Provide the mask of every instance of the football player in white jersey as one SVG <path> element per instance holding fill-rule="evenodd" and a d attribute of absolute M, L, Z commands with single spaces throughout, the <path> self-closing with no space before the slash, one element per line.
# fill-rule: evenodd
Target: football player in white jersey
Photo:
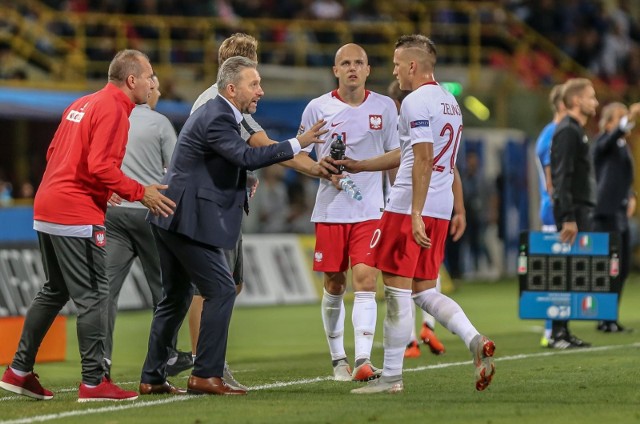
<path fill-rule="evenodd" d="M 330 181 L 320 180 L 316 201 L 311 220 L 316 225 L 316 241 L 313 269 L 324 273 L 324 291 L 321 308 L 323 322 L 332 360 L 335 381 L 366 381 L 377 378 L 381 372 L 371 364 L 370 358 L 377 317 L 375 294 L 378 269 L 364 264 L 372 233 L 376 229 L 384 207 L 383 173 L 377 172 L 360 174 L 352 178 L 362 193 L 362 201 L 356 200 L 344 191 L 336 190 Z M 340 136 L 345 144 L 347 155 L 358 160 L 380 155 L 399 148 L 397 129 L 397 112 L 394 102 L 388 97 L 365 89 L 365 84 L 370 72 L 367 55 L 363 48 L 355 44 L 346 44 L 336 51 L 333 73 L 338 80 L 338 88 L 311 101 L 302 114 L 301 131 L 311 127 L 318 119 L 324 119 L 330 131 L 325 144 L 315 146 L 317 158 L 323 158 L 329 155 L 332 140 Z M 352 283 L 355 296 L 352 315 L 355 337 L 355 365 L 352 372 L 345 350 L 343 337 L 345 314 L 343 298 L 346 288 L 346 277 L 349 266 L 352 271 Z"/>
<path fill-rule="evenodd" d="M 383 216 L 371 242 L 371 258 L 366 262 L 374 265 L 382 271 L 387 305 L 387 312 L 384 322 L 384 367 L 380 378 L 352 392 L 362 394 L 403 391 L 402 371 L 405 346 L 409 342 L 412 326 L 411 301 L 434 316 L 438 322 L 461 338 L 472 353 L 475 367 L 475 385 L 477 390 L 484 390 L 490 383 L 495 372 L 493 357 L 495 346 L 492 341 L 478 333 L 457 303 L 445 295 L 433 290 L 444 255 L 444 245 L 454 205 L 453 190 L 456 158 L 463 126 L 461 112 L 455 98 L 435 81 L 436 48 L 432 41 L 423 35 L 405 35 L 398 40 L 394 54 L 394 73 L 400 84 L 400 88 L 413 91 L 403 101 L 398 125 L 400 137 L 400 166 Z M 396 165 L 397 152 L 370 161 L 362 170 L 377 170 Z"/>
<path fill-rule="evenodd" d="M 435 334 L 435 318 L 424 310 L 422 312 L 422 322 L 420 328 L 420 338 L 429 348 L 433 354 L 438 355 L 445 353 L 445 347 Z M 456 167 L 454 181 L 454 215 L 461 225 L 456 226 L 452 225 L 451 228 L 456 230 L 451 233 L 453 242 L 457 242 L 463 234 L 466 227 L 466 214 L 462 200 L 462 193 L 460 180 Z M 403 99 L 412 91 L 404 90 L 400 90 L 398 80 L 394 79 L 390 84 L 388 88 L 388 94 L 394 101 L 399 114 Z M 415 327 L 412 328 L 410 341 L 405 350 L 404 358 L 419 358 L 421 354 Z M 439 274 L 436 286 L 434 290 L 441 291 L 441 277 Z M 415 303 L 412 303 L 412 315 L 415 319 Z M 456 192 L 456 186 L 461 190 Z M 459 199 L 459 203 L 455 201 Z"/>

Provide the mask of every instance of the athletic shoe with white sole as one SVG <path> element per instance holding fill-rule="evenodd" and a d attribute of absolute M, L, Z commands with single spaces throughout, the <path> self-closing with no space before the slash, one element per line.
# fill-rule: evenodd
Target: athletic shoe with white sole
<path fill-rule="evenodd" d="M 473 360 L 475 368 L 475 385 L 477 390 L 481 391 L 487 388 L 491 382 L 495 372 L 495 365 L 493 359 L 495 348 L 495 343 L 483 335 L 477 334 L 472 340 L 470 346 L 470 350 L 473 356 Z"/>
<path fill-rule="evenodd" d="M 380 378 L 370 381 L 366 386 L 359 388 L 351 390 L 351 393 L 358 394 L 390 393 L 401 393 L 404 389 L 402 378 L 401 374 L 400 376 L 381 376 Z"/>
<path fill-rule="evenodd" d="M 231 371 L 227 362 L 225 360 L 222 379 L 226 384 L 228 386 L 235 390 L 239 390 L 248 391 L 247 387 L 237 381 L 234 377 Z"/>
<path fill-rule="evenodd" d="M 54 393 L 42 387 L 39 381 L 39 376 L 33 372 L 31 372 L 23 377 L 19 376 L 8 366 L 0 382 L 0 387 L 12 393 L 23 395 L 40 400 L 51 400 L 54 396 Z"/>
<path fill-rule="evenodd" d="M 346 358 L 343 358 L 338 360 L 334 360 L 333 363 L 334 381 L 352 381 L 352 371 L 350 366 Z"/>
<path fill-rule="evenodd" d="M 382 371 L 374 367 L 371 363 L 369 358 L 360 365 L 355 367 L 352 373 L 352 381 L 365 382 L 373 380 L 381 376 Z"/>
<path fill-rule="evenodd" d="M 109 377 L 103 377 L 102 382 L 98 385 L 94 387 L 88 387 L 82 382 L 79 387 L 78 398 L 78 402 L 109 401 L 134 400 L 138 398 L 138 393 L 134 391 L 128 391 L 121 388 L 113 383 Z"/>

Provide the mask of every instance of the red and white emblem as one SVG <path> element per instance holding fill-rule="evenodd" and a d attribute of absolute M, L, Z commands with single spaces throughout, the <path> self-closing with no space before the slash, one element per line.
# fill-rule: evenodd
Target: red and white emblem
<path fill-rule="evenodd" d="M 106 244 L 106 234 L 104 230 L 100 230 L 102 231 L 94 231 L 94 239 L 96 246 L 100 247 L 104 247 Z"/>
<path fill-rule="evenodd" d="M 369 121 L 370 129 L 375 130 L 381 130 L 382 128 L 382 115 L 369 115 Z"/>

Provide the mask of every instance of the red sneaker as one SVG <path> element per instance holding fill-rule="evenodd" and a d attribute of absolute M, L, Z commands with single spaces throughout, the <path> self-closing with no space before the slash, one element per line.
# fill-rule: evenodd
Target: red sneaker
<path fill-rule="evenodd" d="M 431 328 L 425 323 L 423 323 L 420 335 L 420 337 L 424 343 L 424 344 L 428 345 L 430 349 L 433 354 L 438 355 L 445 353 L 445 349 L 444 345 L 440 342 Z"/>
<path fill-rule="evenodd" d="M 53 398 L 54 394 L 41 386 L 38 375 L 32 372 L 23 377 L 18 376 L 10 367 L 7 367 L 0 382 L 0 387 L 8 391 L 40 400 L 49 400 Z"/>
<path fill-rule="evenodd" d="M 419 345 L 418 345 L 417 341 L 411 341 L 407 346 L 404 353 L 404 358 L 416 358 L 420 357 L 421 354 Z"/>
<path fill-rule="evenodd" d="M 138 396 L 138 392 L 124 390 L 116 385 L 107 377 L 103 377 L 102 383 L 95 387 L 87 387 L 83 382 L 79 387 L 78 402 L 105 401 L 135 400 Z"/>

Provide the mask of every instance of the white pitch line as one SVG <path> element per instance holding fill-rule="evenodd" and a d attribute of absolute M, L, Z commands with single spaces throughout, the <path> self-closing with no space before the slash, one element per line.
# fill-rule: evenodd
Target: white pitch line
<path fill-rule="evenodd" d="M 28 424 L 55 420 L 67 417 L 97 414 L 172 403 L 201 397 L 188 395 L 167 397 L 158 400 L 144 401 L 134 401 L 129 403 L 97 408 L 70 411 L 54 414 L 50 414 L 12 420 L 0 421 L 0 424 Z M 577 354 L 626 348 L 640 348 L 640 342 L 626 345 L 613 345 L 583 349 L 554 350 L 547 352 L 515 355 L 495 358 L 495 362 L 509 361 L 551 356 L 563 354 Z M 331 376 L 272 383 L 249 387 L 251 391 L 274 389 L 297 385 L 303 385 L 334 380 Z M 471 365 L 473 361 L 462 361 L 404 369 L 403 372 L 415 372 L 459 366 Z M 21 399 L 23 396 L 0 397 L 0 401 Z M 70 392 L 78 389 L 60 389 L 59 392 Z M 138 382 L 131 382 L 119 384 L 133 384 Z"/>

